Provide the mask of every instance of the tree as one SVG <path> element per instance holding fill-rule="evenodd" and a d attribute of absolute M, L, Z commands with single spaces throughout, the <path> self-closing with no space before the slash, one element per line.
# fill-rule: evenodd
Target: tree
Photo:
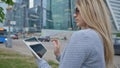
<path fill-rule="evenodd" d="M 2 11 L 4 10 L 1 6 L 0 9 L 0 22 L 4 22 L 3 21 L 5 17 L 5 13 Z M 0 0 L 0 2 L 1 2 L 5 3 L 9 5 L 13 5 L 14 4 L 13 0 Z"/>

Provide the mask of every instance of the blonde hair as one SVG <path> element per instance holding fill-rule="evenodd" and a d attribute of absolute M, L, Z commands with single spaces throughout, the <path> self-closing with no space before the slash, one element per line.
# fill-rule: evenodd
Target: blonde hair
<path fill-rule="evenodd" d="M 97 31 L 101 36 L 103 40 L 104 48 L 104 53 L 106 65 L 106 68 L 111 68 L 109 67 L 113 66 L 114 48 L 113 50 L 112 36 L 111 38 L 112 34 L 111 31 L 110 18 L 110 14 L 107 8 L 105 2 L 104 4 L 104 0 L 77 0 L 76 6 L 80 12 L 80 14 L 82 18 L 89 27 Z"/>

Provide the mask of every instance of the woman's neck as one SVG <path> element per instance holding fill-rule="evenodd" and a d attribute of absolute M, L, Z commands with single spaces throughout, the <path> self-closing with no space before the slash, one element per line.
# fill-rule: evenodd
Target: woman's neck
<path fill-rule="evenodd" d="M 81 29 L 88 29 L 90 27 L 86 26 L 82 26 L 84 27 L 81 27 Z"/>

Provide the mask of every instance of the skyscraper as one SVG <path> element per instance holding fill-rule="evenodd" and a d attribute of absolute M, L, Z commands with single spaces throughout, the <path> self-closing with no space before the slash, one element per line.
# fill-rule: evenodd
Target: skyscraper
<path fill-rule="evenodd" d="M 48 11 L 47 16 L 48 14 L 47 19 L 47 23 L 46 21 L 47 25 L 46 28 L 51 28 L 55 29 L 66 30 L 70 28 L 73 29 L 74 27 L 73 10 L 74 11 L 73 9 L 74 5 L 74 0 L 49 0 L 47 4 L 47 10 L 48 8 L 47 13 Z"/>
<path fill-rule="evenodd" d="M 112 22 L 115 26 L 118 31 L 120 31 L 120 0 L 106 0 L 106 2 L 110 10 L 112 17 L 112 21 L 114 22 Z"/>

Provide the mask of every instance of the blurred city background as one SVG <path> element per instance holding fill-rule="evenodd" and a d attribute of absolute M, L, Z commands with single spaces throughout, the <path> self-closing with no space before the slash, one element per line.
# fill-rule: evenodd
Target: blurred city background
<path fill-rule="evenodd" d="M 42 42 L 48 50 L 44 57 L 47 60 L 52 60 L 56 62 L 54 63 L 58 63 L 55 59 L 55 57 L 53 53 L 53 48 L 52 44 L 49 39 L 52 37 L 58 38 L 60 39 L 62 44 L 63 44 L 61 50 L 62 50 L 69 40 L 70 37 L 74 31 L 78 30 L 78 29 L 75 24 L 75 21 L 73 16 L 75 8 L 75 0 L 12 0 L 14 1 L 14 5 L 8 5 L 0 1 L 0 7 L 3 7 L 4 9 L 5 17 L 4 21 L 0 23 L 0 30 L 2 30 L 2 28 L 6 29 L 8 37 L 8 42 L 4 44 L 0 44 L 0 48 L 10 51 L 9 50 L 15 51 L 18 53 L 25 55 L 32 56 L 31 52 L 30 52 L 22 41 L 24 39 L 29 37 L 36 36 L 37 38 L 41 38 L 45 40 Z M 114 42 L 116 50 L 116 54 L 120 54 L 120 16 L 120 0 L 105 0 L 105 2 L 110 11 L 111 17 L 111 21 L 113 38 L 115 38 Z M 120 68 L 120 57 L 119 55 L 115 55 L 115 64 Z M 5 68 L 8 68 L 6 67 L 2 66 Z M 10 47 L 8 48 L 5 47 Z M 1 34 L 0 36 L 1 38 Z M 46 41 L 47 39 L 47 43 Z M 1 61 L 0 63 L 1 65 Z M 14 66 L 13 68 L 15 68 Z M 29 66 L 28 68 L 30 68 Z M 57 68 L 56 66 L 55 68 Z"/>
<path fill-rule="evenodd" d="M 10 29 L 11 32 L 41 32 L 42 29 L 47 29 L 64 30 L 75 30 L 77 29 L 75 25 L 75 21 L 73 17 L 75 5 L 75 1 L 73 0 L 14 0 L 14 5 L 12 6 L 10 6 L 4 3 L 0 2 L 0 6 L 4 7 L 5 14 L 5 19 L 3 25 L 4 28 L 8 29 L 9 26 L 11 26 Z M 114 33 L 116 33 L 120 31 L 120 18 L 119 1 L 117 0 L 105 0 L 107 5 L 110 10 L 111 14 L 111 21 L 113 32 Z"/>

